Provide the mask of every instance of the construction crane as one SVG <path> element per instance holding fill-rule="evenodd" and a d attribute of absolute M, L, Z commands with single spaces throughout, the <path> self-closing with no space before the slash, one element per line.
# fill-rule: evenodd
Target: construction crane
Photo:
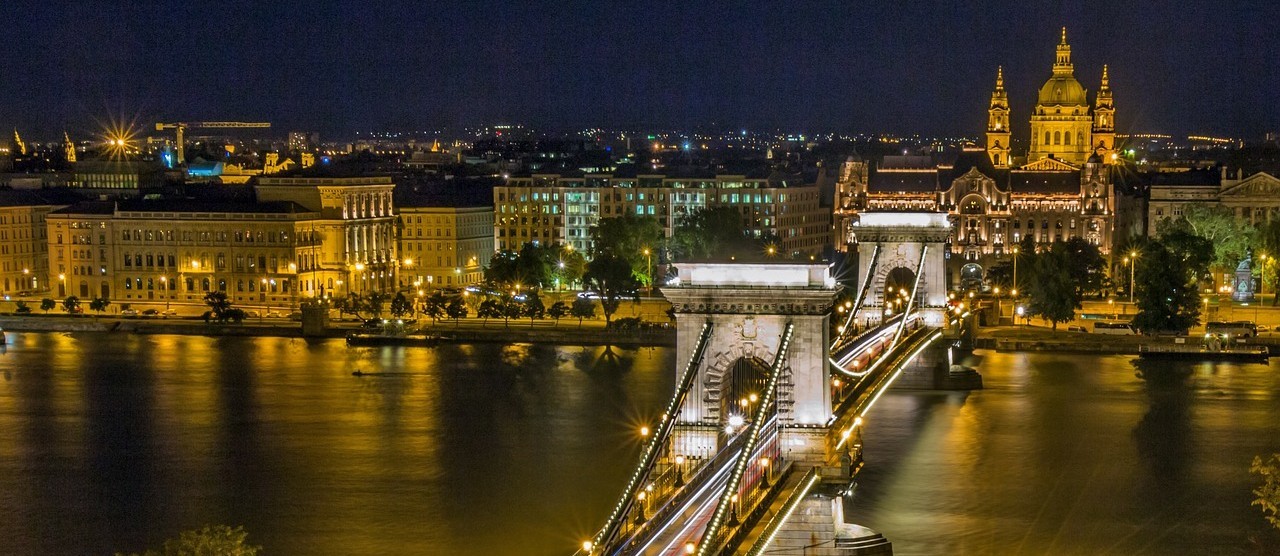
<path fill-rule="evenodd" d="M 269 128 L 272 124 L 264 122 L 174 122 L 172 123 L 156 123 L 156 130 L 161 131 L 169 129 L 175 129 L 177 164 L 185 164 L 184 132 L 188 128 Z"/>

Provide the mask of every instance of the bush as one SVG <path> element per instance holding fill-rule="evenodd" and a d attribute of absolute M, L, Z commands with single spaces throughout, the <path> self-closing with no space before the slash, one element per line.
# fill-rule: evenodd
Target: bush
<path fill-rule="evenodd" d="M 628 317 L 626 318 L 621 318 L 613 320 L 609 325 L 610 329 L 621 330 L 636 330 L 642 327 L 642 323 L 641 319 L 636 317 Z"/>

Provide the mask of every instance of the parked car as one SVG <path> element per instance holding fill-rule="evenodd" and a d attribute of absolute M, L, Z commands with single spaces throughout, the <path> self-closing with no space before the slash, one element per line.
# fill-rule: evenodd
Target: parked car
<path fill-rule="evenodd" d="M 361 326 L 362 328 L 367 329 L 378 329 L 382 327 L 386 324 L 386 320 L 379 318 L 372 318 L 365 321 Z"/>
<path fill-rule="evenodd" d="M 281 312 L 276 311 L 268 311 L 265 315 L 265 317 L 270 318 L 280 318 L 284 316 L 280 313 Z"/>
<path fill-rule="evenodd" d="M 1094 333 L 1098 334 L 1119 335 L 1135 335 L 1136 331 L 1131 324 L 1122 322 L 1098 322 L 1094 324 Z"/>
<path fill-rule="evenodd" d="M 143 311 L 142 310 L 141 315 L 147 317 L 156 317 L 160 315 L 160 311 L 157 309 L 147 309 Z"/>
<path fill-rule="evenodd" d="M 177 316 L 177 311 L 174 309 L 165 309 L 165 310 L 161 312 L 161 315 L 165 317 L 173 316 Z"/>
<path fill-rule="evenodd" d="M 139 315 L 139 313 L 136 309 L 128 308 L 127 309 L 123 309 L 120 313 L 121 316 L 128 317 L 135 317 Z"/>
<path fill-rule="evenodd" d="M 303 320 L 302 319 L 302 313 L 300 312 L 293 312 L 288 315 L 289 320 L 299 321 Z"/>
<path fill-rule="evenodd" d="M 245 312 L 245 316 L 251 318 L 261 318 L 261 314 L 257 311 L 255 310 L 249 310 Z"/>

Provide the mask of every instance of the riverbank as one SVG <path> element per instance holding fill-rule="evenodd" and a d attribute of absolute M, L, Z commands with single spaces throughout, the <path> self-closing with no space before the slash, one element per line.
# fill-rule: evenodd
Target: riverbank
<path fill-rule="evenodd" d="M 465 319 L 456 324 L 443 322 L 422 327 L 417 332 L 439 336 L 443 342 L 460 343 L 535 343 L 594 346 L 645 347 L 674 346 L 676 341 L 675 329 L 667 328 L 623 331 L 606 329 L 603 322 L 588 322 L 581 324 L 540 322 L 531 328 L 527 321 L 506 323 L 497 320 Z M 82 332 L 226 336 L 302 337 L 301 325 L 297 322 L 281 319 L 252 319 L 240 324 L 205 323 L 202 319 L 182 318 L 156 319 L 100 317 L 93 316 L 30 315 L 26 316 L 0 316 L 0 329 L 15 332 Z M 340 338 L 360 329 L 355 322 L 333 322 L 323 337 Z"/>
<path fill-rule="evenodd" d="M 1180 337 L 1164 336 L 1110 335 L 1085 332 L 1069 331 L 1062 327 L 1055 331 L 1047 327 L 1018 325 L 987 327 L 978 330 L 975 347 L 1003 351 L 1050 351 L 1057 352 L 1138 355 L 1140 345 L 1175 345 L 1179 343 L 1199 345 L 1201 338 L 1197 335 Z M 1266 334 L 1247 340 L 1243 345 L 1262 345 L 1274 348 L 1280 347 L 1280 336 Z"/>

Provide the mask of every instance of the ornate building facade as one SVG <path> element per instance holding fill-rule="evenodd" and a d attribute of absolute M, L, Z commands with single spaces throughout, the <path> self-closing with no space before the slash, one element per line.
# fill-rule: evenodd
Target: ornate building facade
<path fill-rule="evenodd" d="M 1007 259 L 1014 245 L 1030 235 L 1038 244 L 1079 237 L 1097 246 L 1106 255 L 1117 241 L 1117 214 L 1125 200 L 1117 198 L 1109 163 L 1114 160 L 1114 108 L 1106 69 L 1091 110 L 1086 90 L 1076 81 L 1064 29 L 1050 78 L 1039 90 L 1037 102 L 1030 119 L 1030 148 L 1024 160 L 1011 150 L 1010 105 L 1002 68 L 997 70 L 996 86 L 989 103 L 985 146 L 967 145 L 956 154 L 933 156 L 886 156 L 874 162 L 852 157 L 843 165 L 837 182 L 835 216 L 838 249 L 857 242 L 852 225 L 863 211 L 946 211 L 954 229 L 949 245 L 951 283 L 956 286 L 960 277 L 980 276 L 990 265 Z"/>

